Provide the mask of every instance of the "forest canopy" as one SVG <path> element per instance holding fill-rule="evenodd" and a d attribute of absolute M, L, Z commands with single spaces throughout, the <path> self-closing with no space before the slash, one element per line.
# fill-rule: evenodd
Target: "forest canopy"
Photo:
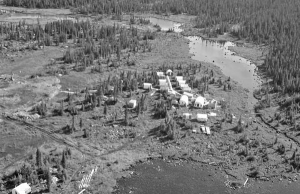
<path fill-rule="evenodd" d="M 274 80 L 274 90 L 292 94 L 300 92 L 300 75 L 299 71 L 300 61 L 299 56 L 300 2 L 299 0 L 202 0 L 125 0 L 3 0 L 4 4 L 8 6 L 12 6 L 32 8 L 69 8 L 78 13 L 87 14 L 91 13 L 96 14 L 113 14 L 120 15 L 124 13 L 147 12 L 153 12 L 159 14 L 165 13 L 180 14 L 185 13 L 197 16 L 194 22 L 196 28 L 203 28 L 208 33 L 221 34 L 225 32 L 229 32 L 238 37 L 259 44 L 266 44 L 270 48 L 265 61 L 265 67 L 267 74 Z"/>

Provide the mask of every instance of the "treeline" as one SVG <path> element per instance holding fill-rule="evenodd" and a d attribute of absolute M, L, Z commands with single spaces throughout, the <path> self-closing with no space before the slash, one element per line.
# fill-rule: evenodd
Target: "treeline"
<path fill-rule="evenodd" d="M 94 13 L 103 14 L 114 14 L 118 15 L 124 12 L 126 13 L 139 11 L 149 11 L 151 7 L 148 0 L 4 0 L 3 3 L 7 6 L 11 6 L 31 8 L 74 8 L 76 12 L 84 14 Z"/>

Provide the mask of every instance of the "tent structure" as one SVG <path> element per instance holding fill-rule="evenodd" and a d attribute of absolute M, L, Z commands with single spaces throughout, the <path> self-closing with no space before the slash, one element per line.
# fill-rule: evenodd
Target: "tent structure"
<path fill-rule="evenodd" d="M 31 186 L 30 188 L 29 184 L 25 183 L 23 183 L 13 189 L 12 192 L 12 194 L 27 194 L 31 192 Z"/>
<path fill-rule="evenodd" d="M 179 101 L 179 104 L 182 106 L 188 106 L 189 100 L 187 95 L 182 95 Z"/>
<path fill-rule="evenodd" d="M 183 118 L 186 119 L 192 119 L 192 114 L 190 113 L 183 113 Z"/>
<path fill-rule="evenodd" d="M 148 89 L 151 90 L 152 88 L 152 84 L 150 83 L 144 83 L 143 85 L 144 89 Z"/>
<path fill-rule="evenodd" d="M 128 102 L 128 107 L 131 108 L 135 108 L 137 104 L 137 100 L 133 100 L 133 99 Z"/>
<path fill-rule="evenodd" d="M 169 68 L 166 72 L 166 75 L 171 76 L 173 75 L 173 71 L 170 69 Z"/>
<path fill-rule="evenodd" d="M 197 120 L 200 122 L 207 122 L 208 121 L 208 117 L 207 114 L 197 114 Z"/>
<path fill-rule="evenodd" d="M 194 105 L 194 107 L 199 108 L 203 108 L 203 107 L 205 104 L 205 98 L 201 96 L 200 96 L 196 98 Z"/>

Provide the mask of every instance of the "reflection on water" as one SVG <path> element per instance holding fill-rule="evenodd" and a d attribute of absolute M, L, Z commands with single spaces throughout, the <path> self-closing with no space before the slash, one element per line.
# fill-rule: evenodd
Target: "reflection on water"
<path fill-rule="evenodd" d="M 230 46 L 235 46 L 235 44 L 229 41 L 223 42 L 210 41 L 202 39 L 201 37 L 187 37 L 190 41 L 190 53 L 194 54 L 193 59 L 201 61 L 208 62 L 212 63 L 221 68 L 222 72 L 227 76 L 231 77 L 235 81 L 241 84 L 242 86 L 250 91 L 252 91 L 257 88 L 261 82 L 257 75 L 255 71 L 256 66 L 248 60 L 244 58 L 237 56 L 227 48 Z"/>

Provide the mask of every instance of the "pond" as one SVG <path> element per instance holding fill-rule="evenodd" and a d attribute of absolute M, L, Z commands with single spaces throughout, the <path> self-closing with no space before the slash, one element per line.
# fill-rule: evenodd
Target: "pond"
<path fill-rule="evenodd" d="M 246 186 L 235 190 L 229 188 L 225 186 L 225 182 L 227 179 L 225 176 L 217 166 L 211 166 L 190 162 L 179 162 L 179 161 L 168 163 L 162 160 L 156 160 L 138 164 L 133 169 L 133 174 L 130 178 L 118 180 L 118 186 L 114 194 L 170 194 L 259 194 L 280 194 L 284 193 L 295 194 L 299 194 L 300 185 L 296 182 L 289 183 L 286 179 L 282 181 L 276 180 L 267 182 L 257 181 L 253 179 L 248 180 Z"/>
<path fill-rule="evenodd" d="M 256 65 L 252 63 L 248 60 L 242 57 L 236 55 L 227 48 L 231 46 L 237 46 L 233 43 L 228 41 L 222 42 L 212 41 L 206 40 L 200 37 L 193 36 L 191 37 L 187 37 L 190 41 L 189 45 L 190 47 L 190 53 L 193 54 L 193 59 L 200 61 L 208 62 L 213 64 L 221 68 L 222 72 L 233 80 L 238 82 L 243 87 L 247 89 L 251 92 L 258 88 L 261 83 L 261 81 L 256 73 L 255 68 L 256 70 Z"/>
<path fill-rule="evenodd" d="M 181 32 L 184 30 L 180 29 L 181 24 L 179 23 L 174 22 L 170 20 L 163 19 L 152 17 L 148 18 L 147 19 L 154 25 L 158 25 L 160 26 L 162 31 L 168 31 L 170 29 L 174 29 L 174 32 Z"/>
<path fill-rule="evenodd" d="M 158 193 L 171 194 L 185 194 L 214 193 L 229 193 L 229 188 L 226 188 L 222 178 L 219 173 L 212 171 L 209 166 L 203 167 L 198 164 L 181 163 L 174 164 L 168 163 L 162 160 L 155 160 L 143 164 L 139 164 L 134 168 L 135 174 L 131 178 L 127 179 L 123 179 L 118 182 L 119 186 L 115 194 L 135 193 L 148 194 Z"/>

